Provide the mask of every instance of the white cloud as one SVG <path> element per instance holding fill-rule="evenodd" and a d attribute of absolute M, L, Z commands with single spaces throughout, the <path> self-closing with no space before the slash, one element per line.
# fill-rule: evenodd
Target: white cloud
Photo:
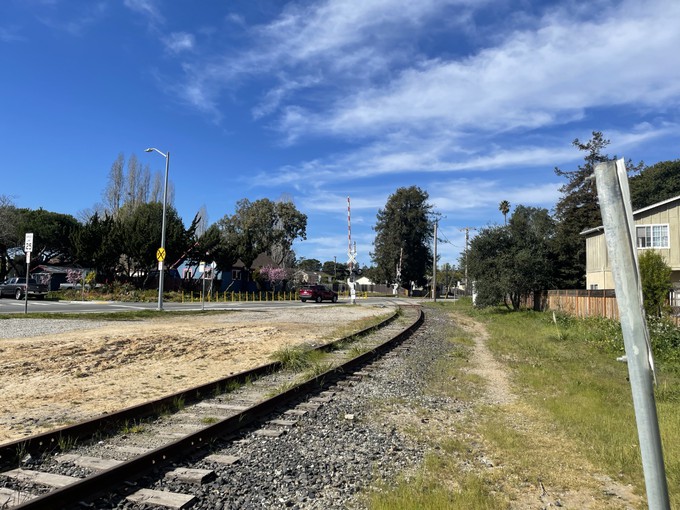
<path fill-rule="evenodd" d="M 411 130 L 432 130 L 443 126 L 492 132 L 519 128 L 528 129 L 569 122 L 584 116 L 588 108 L 606 106 L 677 105 L 680 98 L 680 67 L 666 65 L 677 60 L 677 49 L 680 45 L 680 32 L 674 27 L 680 16 L 680 3 L 660 0 L 639 5 L 635 2 L 624 2 L 601 19 L 590 21 L 577 20 L 564 11 L 544 17 L 539 30 L 514 32 L 502 44 L 488 48 L 464 60 L 428 59 L 417 62 L 386 84 L 361 90 L 348 97 L 339 97 L 331 109 L 318 111 L 301 111 L 294 109 L 282 117 L 281 130 L 287 134 L 317 133 L 348 136 L 373 136 L 408 125 Z"/>
<path fill-rule="evenodd" d="M 175 32 L 163 39 L 165 45 L 167 50 L 173 53 L 180 53 L 180 52 L 193 50 L 195 43 L 195 39 L 193 35 L 185 32 Z"/>
<path fill-rule="evenodd" d="M 130 9 L 134 11 L 148 16 L 155 19 L 160 20 L 162 19 L 158 6 L 157 0 L 124 0 L 124 5 Z"/>
<path fill-rule="evenodd" d="M 416 49 L 406 34 L 421 31 L 427 21 L 445 12 L 454 20 L 459 16 L 463 23 L 469 22 L 463 11 L 471 5 L 479 6 L 483 3 L 470 0 L 427 0 L 405 3 L 400 0 L 328 0 L 314 3 L 291 2 L 285 5 L 280 15 L 268 24 L 254 26 L 244 33 L 248 48 L 239 52 L 230 47 L 223 56 L 214 55 L 185 66 L 187 86 L 176 90 L 203 88 L 202 97 L 208 97 L 214 105 L 222 90 L 231 87 L 233 82 L 254 77 L 277 77 L 277 82 L 264 96 L 264 103 L 254 109 L 257 117 L 273 111 L 283 91 L 316 85 L 333 88 L 354 87 L 361 80 L 368 84 L 377 76 L 389 74 L 393 64 L 407 65 Z M 243 18 L 229 14 L 227 21 L 241 25 Z M 316 78 L 320 73 L 325 77 L 322 83 Z M 294 118 L 294 109 L 287 114 Z"/>

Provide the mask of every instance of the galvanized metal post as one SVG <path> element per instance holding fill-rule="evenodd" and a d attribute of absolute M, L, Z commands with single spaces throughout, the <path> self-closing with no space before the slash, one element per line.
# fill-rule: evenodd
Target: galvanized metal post
<path fill-rule="evenodd" d="M 434 303 L 437 299 L 436 288 L 436 281 L 437 259 L 437 229 L 438 225 L 436 219 L 434 222 L 434 240 L 433 261 L 433 265 L 432 272 L 433 270 L 432 279 L 432 297 Z"/>
<path fill-rule="evenodd" d="M 654 379 L 653 364 L 647 327 L 642 304 L 642 296 L 637 265 L 636 249 L 632 234 L 634 226 L 629 202 L 627 177 L 624 166 L 622 160 L 617 164 L 624 170 L 618 174 L 616 163 L 612 161 L 601 163 L 594 168 L 607 248 L 611 262 L 624 341 L 640 446 L 649 510 L 666 510 L 670 508 L 661 441 L 654 395 Z"/>

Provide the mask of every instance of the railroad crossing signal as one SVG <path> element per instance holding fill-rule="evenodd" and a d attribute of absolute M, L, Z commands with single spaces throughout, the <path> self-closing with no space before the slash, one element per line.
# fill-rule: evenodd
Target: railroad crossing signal
<path fill-rule="evenodd" d="M 162 247 L 157 250 L 156 255 L 158 262 L 162 262 L 165 260 L 166 256 L 166 250 Z"/>

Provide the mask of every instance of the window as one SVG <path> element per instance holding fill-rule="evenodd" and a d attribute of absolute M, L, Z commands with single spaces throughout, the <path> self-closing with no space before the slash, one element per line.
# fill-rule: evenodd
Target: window
<path fill-rule="evenodd" d="M 654 225 L 636 226 L 636 240 L 637 248 L 669 248 L 669 226 L 667 225 Z"/>
<path fill-rule="evenodd" d="M 232 270 L 232 280 L 240 280 L 241 278 L 241 271 L 239 270 Z"/>
<path fill-rule="evenodd" d="M 598 284 L 591 284 L 590 289 L 591 290 L 598 290 Z"/>

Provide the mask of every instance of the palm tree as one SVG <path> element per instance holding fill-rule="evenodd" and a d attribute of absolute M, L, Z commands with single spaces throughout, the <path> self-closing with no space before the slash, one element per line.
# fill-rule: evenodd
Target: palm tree
<path fill-rule="evenodd" d="M 507 225 L 507 215 L 510 210 L 510 203 L 506 200 L 504 200 L 500 202 L 499 207 L 499 211 L 503 214 L 504 218 L 505 225 Z"/>

